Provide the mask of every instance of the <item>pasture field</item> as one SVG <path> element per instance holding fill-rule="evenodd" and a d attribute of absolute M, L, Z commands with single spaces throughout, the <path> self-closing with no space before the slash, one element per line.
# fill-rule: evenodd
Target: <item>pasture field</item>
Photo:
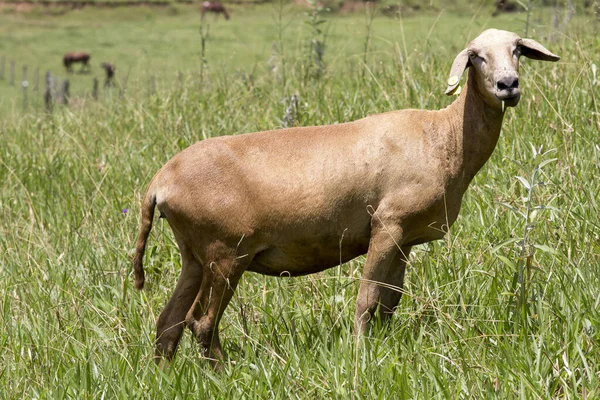
<path fill-rule="evenodd" d="M 443 94 L 451 62 L 465 44 L 485 28 L 496 27 L 523 33 L 524 23 L 513 15 L 491 18 L 489 8 L 474 8 L 475 16 L 447 11 L 398 18 L 324 14 L 312 17 L 292 6 L 263 5 L 235 8 L 230 22 L 211 19 L 203 68 L 198 14 L 184 7 L 167 10 L 77 10 L 64 15 L 0 14 L 0 54 L 62 75 L 61 56 L 68 49 L 93 51 L 93 74 L 73 74 L 70 107 L 56 105 L 52 114 L 32 99 L 26 112 L 21 111 L 20 90 L 0 82 L 0 398 L 137 398 L 318 398 L 448 398 L 600 398 L 600 179 L 600 71 L 600 40 L 598 20 L 579 12 L 561 32 L 551 32 L 551 9 L 534 9 L 529 35 L 563 58 L 557 64 L 521 60 L 523 96 L 517 108 L 508 110 L 497 149 L 467 191 L 459 218 L 444 241 L 417 246 L 411 255 L 402 300 L 391 323 L 374 327 L 363 345 L 357 346 L 352 333 L 354 305 L 364 258 L 319 274 L 291 279 L 245 274 L 221 324 L 221 338 L 228 357 L 223 374 L 213 372 L 199 356 L 199 349 L 186 331 L 173 364 L 159 369 L 153 362 L 154 323 L 174 287 L 180 267 L 179 252 L 165 220 L 155 221 L 146 257 L 147 287 L 139 293 L 132 286 L 131 256 L 137 234 L 141 196 L 154 173 L 174 154 L 200 139 L 281 127 L 293 93 L 299 96 L 294 125 L 317 125 L 354 120 L 370 114 L 405 108 L 442 108 L 454 99 Z M 121 98 L 118 86 L 92 101 L 89 83 L 104 59 L 116 62 L 119 82 L 126 70 L 130 75 L 126 93 Z M 324 41 L 324 68 L 310 52 L 310 42 Z M 155 75 L 156 92 L 149 95 L 146 82 Z M 284 44 L 270 61 L 274 40 Z"/>
<path fill-rule="evenodd" d="M 39 108 L 42 102 L 44 72 L 49 71 L 59 80 L 70 79 L 70 94 L 75 97 L 91 96 L 93 77 L 98 77 L 101 84 L 105 76 L 99 64 L 106 61 L 116 64 L 118 85 L 127 79 L 128 98 L 146 96 L 150 90 L 150 79 L 154 77 L 156 90 L 164 96 L 179 84 L 179 73 L 192 79 L 201 67 L 200 7 L 175 5 L 165 9 L 138 7 L 117 9 L 87 8 L 52 17 L 51 10 L 41 8 L 34 12 L 0 14 L 0 57 L 5 56 L 4 80 L 0 80 L 0 110 L 11 111 L 22 108 L 22 65 L 28 65 L 27 77 L 30 82 L 28 98 L 30 105 Z M 306 58 L 312 31 L 306 11 L 289 5 L 268 4 L 259 6 L 228 5 L 232 15 L 231 21 L 225 22 L 222 16 L 207 15 L 206 23 L 209 36 L 205 52 L 206 65 L 213 75 L 212 80 L 227 81 L 231 76 L 252 75 L 258 78 L 268 72 L 274 42 L 281 40 L 284 54 L 289 61 L 286 68 L 303 67 L 296 62 Z M 369 60 L 376 65 L 378 61 L 389 62 L 400 52 L 413 51 L 420 42 L 431 51 L 454 50 L 464 45 L 465 38 L 474 37 L 483 26 L 495 23 L 510 29 L 522 29 L 523 24 L 510 15 L 498 19 L 490 17 L 490 10 L 463 6 L 469 16 L 458 20 L 444 12 L 430 11 L 424 16 L 415 16 L 405 20 L 403 26 L 394 18 L 380 17 L 375 19 L 369 43 Z M 331 18 L 325 13 L 320 19 L 330 23 L 318 25 L 330 49 L 325 56 L 331 75 L 341 67 L 358 64 L 364 60 L 367 17 L 362 13 Z M 91 53 L 91 74 L 80 74 L 78 65 L 73 66 L 76 73 L 68 75 L 62 64 L 62 55 L 68 51 L 85 51 Z M 15 60 L 15 86 L 9 86 L 9 60 Z M 38 68 L 39 93 L 33 93 L 33 74 Z M 482 21 L 469 23 L 473 12 L 483 14 Z M 539 10 L 540 19 L 551 20 L 547 10 Z M 406 33 L 402 41 L 398 35 L 403 27 Z"/>

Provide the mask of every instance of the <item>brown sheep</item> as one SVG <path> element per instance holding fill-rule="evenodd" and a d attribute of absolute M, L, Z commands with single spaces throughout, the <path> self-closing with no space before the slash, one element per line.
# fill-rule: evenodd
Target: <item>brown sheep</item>
<path fill-rule="evenodd" d="M 141 289 L 144 284 L 143 257 L 156 206 L 169 223 L 181 252 L 182 268 L 174 293 L 158 319 L 156 338 L 156 358 L 173 358 L 185 325 L 193 332 L 204 354 L 218 367 L 223 356 L 217 326 L 243 273 L 247 271 L 276 276 L 295 276 L 317 273 L 367 253 L 356 305 L 355 331 L 362 335 L 374 314 L 384 319 L 390 317 L 400 300 L 406 264 L 412 246 L 442 238 L 458 216 L 463 196 L 471 181 L 491 155 L 497 143 L 506 109 L 517 105 L 521 96 L 518 70 L 520 56 L 554 62 L 560 59 L 537 42 L 507 31 L 486 30 L 457 55 L 452 65 L 446 95 L 457 93 L 461 77 L 467 70 L 465 86 L 454 102 L 444 109 L 433 111 L 409 109 L 374 115 L 349 123 L 265 131 L 243 135 L 217 137 L 198 142 L 173 157 L 152 179 L 141 206 L 141 223 L 134 260 L 135 287 Z"/>

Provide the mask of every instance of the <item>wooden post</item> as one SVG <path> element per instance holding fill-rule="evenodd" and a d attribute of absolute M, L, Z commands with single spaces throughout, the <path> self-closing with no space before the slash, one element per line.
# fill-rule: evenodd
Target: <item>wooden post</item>
<path fill-rule="evenodd" d="M 27 89 L 29 85 L 28 81 L 25 79 L 24 78 L 22 82 L 23 94 L 23 111 L 25 112 L 27 109 Z"/>
<path fill-rule="evenodd" d="M 127 87 L 127 80 L 128 76 L 126 76 L 122 78 L 122 81 L 120 91 L 120 96 L 122 99 L 125 95 L 125 94 Z"/>
<path fill-rule="evenodd" d="M 39 67 L 36 67 L 35 71 L 34 69 L 33 82 L 33 91 L 37 93 L 38 92 L 39 80 Z"/>
<path fill-rule="evenodd" d="M 94 77 L 93 82 L 93 87 L 92 96 L 94 100 L 97 100 L 98 98 L 98 84 L 99 86 L 98 78 L 96 77 Z"/>
<path fill-rule="evenodd" d="M 155 77 L 153 74 L 150 78 L 149 92 L 149 96 L 151 96 L 155 94 Z"/>
<path fill-rule="evenodd" d="M 15 84 L 15 62 L 16 61 L 12 60 L 10 62 L 10 75 L 9 84 L 12 86 L 16 85 Z"/>
<path fill-rule="evenodd" d="M 27 81 L 27 75 L 28 67 L 26 64 L 22 66 L 22 72 L 23 78 L 22 76 L 22 81 Z"/>
<path fill-rule="evenodd" d="M 44 96 L 45 107 L 47 112 L 52 112 L 53 105 L 52 102 L 52 76 L 50 72 L 51 71 L 47 71 L 46 76 L 46 86 Z"/>
<path fill-rule="evenodd" d="M 68 105 L 70 95 L 69 91 L 70 85 L 69 80 L 65 80 L 63 83 L 62 92 L 62 96 L 63 104 Z"/>

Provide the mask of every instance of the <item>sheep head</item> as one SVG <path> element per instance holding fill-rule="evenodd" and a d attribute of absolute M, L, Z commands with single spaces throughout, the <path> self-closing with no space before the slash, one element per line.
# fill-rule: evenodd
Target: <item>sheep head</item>
<path fill-rule="evenodd" d="M 513 107 L 518 104 L 520 97 L 520 91 L 518 70 L 520 56 L 524 56 L 532 59 L 546 61 L 558 61 L 560 57 L 552 53 L 539 43 L 531 39 L 520 38 L 517 34 L 502 30 L 488 29 L 468 44 L 467 48 L 460 52 L 453 62 L 446 92 L 447 95 L 454 94 L 458 89 L 461 76 L 466 68 L 471 67 L 474 71 L 475 82 L 471 83 L 487 105 L 495 109 L 503 110 L 505 106 Z"/>

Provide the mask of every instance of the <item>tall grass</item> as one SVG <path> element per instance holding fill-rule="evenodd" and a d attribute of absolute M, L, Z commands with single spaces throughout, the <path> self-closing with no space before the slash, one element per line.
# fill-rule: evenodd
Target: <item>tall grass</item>
<path fill-rule="evenodd" d="M 140 199 L 154 172 L 175 153 L 202 138 L 276 128 L 286 108 L 280 84 L 266 69 L 256 68 L 254 80 L 215 68 L 206 69 L 211 88 L 197 91 L 198 71 L 188 71 L 181 87 L 161 89 L 156 95 L 93 102 L 71 109 L 58 107 L 53 114 L 16 112 L 0 120 L 0 397 L 7 398 L 427 398 L 597 398 L 600 394 L 600 288 L 599 168 L 600 164 L 598 86 L 593 86 L 591 65 L 600 47 L 591 25 L 578 18 L 562 38 L 546 46 L 564 58 L 556 64 L 522 61 L 523 97 L 518 107 L 508 111 L 498 147 L 467 193 L 459 219 L 444 241 L 418 246 L 412 254 L 402 300 L 391 323 L 373 328 L 366 345 L 357 348 L 352 334 L 353 310 L 363 258 L 306 278 L 282 279 L 246 273 L 220 325 L 228 358 L 224 373 L 216 374 L 199 357 L 199 350 L 187 332 L 171 367 L 157 369 L 152 358 L 155 321 L 173 289 L 180 267 L 179 253 L 167 224 L 160 219 L 152 233 L 146 261 L 149 285 L 140 293 L 132 288 L 130 258 L 137 230 Z M 413 21 L 401 21 L 407 45 L 401 44 L 401 22 L 374 17 L 368 74 L 362 75 L 360 47 L 365 37 L 336 34 L 335 22 L 348 23 L 347 17 L 332 17 L 325 74 L 305 86 L 302 64 L 311 62 L 286 46 L 286 87 L 300 90 L 296 125 L 310 125 L 349 121 L 369 114 L 408 107 L 442 108 L 453 100 L 443 96 L 449 65 L 461 46 L 489 23 L 448 15 L 421 19 L 431 37 L 407 28 Z M 521 301 L 528 306 L 524 329 L 515 329 L 515 301 L 522 287 L 514 283 L 526 265 L 527 292 Z M 333 49 L 357 44 L 359 51 L 336 59 Z M 208 64 L 218 65 L 210 55 L 212 43 L 207 41 Z M 555 151 L 543 157 L 531 148 Z M 273 40 L 264 39 L 267 53 Z M 544 41 L 541 31 L 534 38 Z"/>

